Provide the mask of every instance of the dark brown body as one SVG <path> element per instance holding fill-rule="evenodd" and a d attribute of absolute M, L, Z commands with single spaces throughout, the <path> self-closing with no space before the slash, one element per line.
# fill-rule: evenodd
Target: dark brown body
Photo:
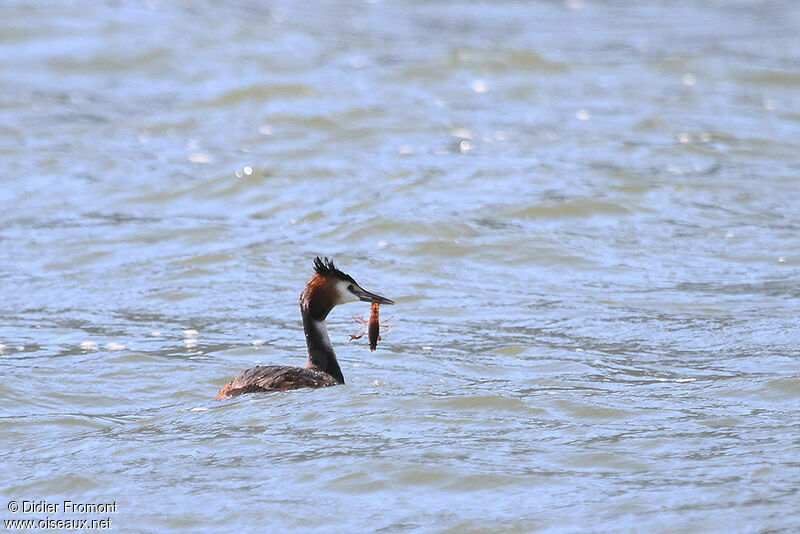
<path fill-rule="evenodd" d="M 290 390 L 304 388 L 316 388 L 332 386 L 339 384 L 331 375 L 318 370 L 287 366 L 259 366 L 244 371 L 222 388 L 216 396 L 217 400 L 230 398 L 247 393 Z"/>

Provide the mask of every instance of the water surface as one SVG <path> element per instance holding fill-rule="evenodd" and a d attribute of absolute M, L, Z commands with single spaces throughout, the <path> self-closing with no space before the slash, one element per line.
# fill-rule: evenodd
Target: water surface
<path fill-rule="evenodd" d="M 111 527 L 123 532 L 300 531 L 466 532 L 475 531 L 797 531 L 800 505 L 800 327 L 800 186 L 800 8 L 792 2 L 623 2 L 349 3 L 124 1 L 110 2 L 4 2 L 0 24 L 0 406 L 3 519 L 42 516 L 7 512 L 9 500 L 118 502 Z M 368 306 L 351 304 L 333 311 L 328 324 L 348 385 L 214 402 L 214 394 L 240 370 L 257 363 L 305 364 L 298 298 L 316 255 L 329 255 L 366 288 L 395 299 L 393 324 L 374 354 L 348 336 L 358 329 L 350 314 L 368 312 Z"/>

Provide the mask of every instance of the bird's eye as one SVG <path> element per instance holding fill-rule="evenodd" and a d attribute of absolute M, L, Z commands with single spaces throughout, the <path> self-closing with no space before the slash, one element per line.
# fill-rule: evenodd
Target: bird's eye
<path fill-rule="evenodd" d="M 348 290 L 352 292 L 354 292 L 354 286 L 353 284 L 349 284 L 348 286 Z"/>

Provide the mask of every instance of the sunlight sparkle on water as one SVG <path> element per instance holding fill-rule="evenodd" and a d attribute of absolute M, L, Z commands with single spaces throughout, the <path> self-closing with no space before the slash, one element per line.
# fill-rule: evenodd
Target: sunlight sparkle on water
<path fill-rule="evenodd" d="M 193 153 L 188 156 L 189 161 L 196 163 L 203 164 L 207 164 L 211 162 L 211 158 L 208 154 L 204 153 Z"/>
<path fill-rule="evenodd" d="M 474 92 L 479 94 L 488 92 L 488 86 L 485 80 L 478 79 L 471 82 L 471 87 Z"/>
<path fill-rule="evenodd" d="M 235 176 L 238 178 L 242 178 L 245 176 L 251 176 L 253 172 L 253 171 L 252 167 L 248 166 L 246 166 L 241 169 L 237 169 L 235 172 Z"/>

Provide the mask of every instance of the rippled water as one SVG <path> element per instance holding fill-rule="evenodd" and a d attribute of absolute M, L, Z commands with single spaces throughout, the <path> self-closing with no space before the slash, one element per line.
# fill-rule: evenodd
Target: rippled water
<path fill-rule="evenodd" d="M 339 530 L 344 531 L 794 531 L 800 528 L 800 327 L 800 155 L 800 8 L 795 2 L 618 2 L 386 3 L 137 2 L 4 2 L 0 9 L 0 286 L 2 519 L 45 516 L 8 512 L 5 500 L 118 502 L 111 528 L 124 532 Z M 297 300 L 316 254 L 332 256 L 366 288 L 395 299 L 393 324 L 374 355 L 364 341 L 347 341 L 365 304 L 335 309 L 329 327 L 348 386 L 214 401 L 214 394 L 240 370 L 257 363 L 304 364 L 304 346 Z"/>

